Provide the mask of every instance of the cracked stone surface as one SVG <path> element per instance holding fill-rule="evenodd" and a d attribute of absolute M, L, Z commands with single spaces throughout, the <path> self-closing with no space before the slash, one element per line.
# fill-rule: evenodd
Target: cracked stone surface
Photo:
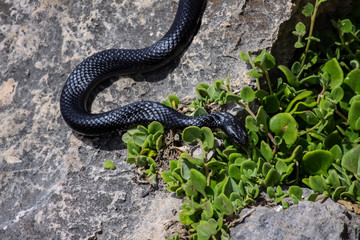
<path fill-rule="evenodd" d="M 245 219 L 243 223 L 238 225 L 230 231 L 233 240 L 258 239 L 291 239 L 295 240 L 314 239 L 346 239 L 357 240 L 360 236 L 360 219 L 358 215 L 348 212 L 345 207 L 334 202 L 330 199 L 326 199 L 325 202 L 313 202 L 305 201 L 291 207 L 284 211 L 280 211 L 267 207 L 256 207 L 249 217 Z M 241 214 L 246 214 L 244 210 Z"/>
<path fill-rule="evenodd" d="M 110 48 L 141 48 L 156 42 L 169 28 L 177 7 L 177 0 L 10 0 L 0 0 L 0 239 L 163 239 L 172 232 L 182 200 L 161 189 L 152 193 L 147 185 L 136 183 L 132 179 L 136 170 L 126 163 L 126 151 L 120 136 L 96 138 L 86 138 L 73 133 L 64 122 L 59 112 L 59 99 L 63 84 L 70 73 L 83 59 L 93 53 Z M 121 105 L 140 100 L 161 101 L 171 93 L 181 97 L 195 97 L 194 87 L 201 82 L 212 83 L 215 79 L 230 77 L 235 90 L 253 83 L 245 74 L 248 68 L 239 58 L 239 51 L 250 51 L 257 52 L 264 48 L 270 49 L 278 39 L 279 31 L 292 17 L 300 1 L 280 0 L 269 1 L 265 0 L 211 0 L 208 4 L 199 33 L 183 56 L 163 70 L 155 73 L 123 78 L 101 86 L 92 106 L 94 112 L 106 111 Z M 110 159 L 118 166 L 115 171 L 103 170 L 105 159 Z"/>

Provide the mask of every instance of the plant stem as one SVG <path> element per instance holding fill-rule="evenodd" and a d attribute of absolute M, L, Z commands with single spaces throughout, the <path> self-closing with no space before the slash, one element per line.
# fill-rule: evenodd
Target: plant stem
<path fill-rule="evenodd" d="M 349 122 L 346 116 L 341 113 L 341 112 L 336 109 L 335 108 L 335 113 L 346 122 L 349 123 Z"/>
<path fill-rule="evenodd" d="M 266 77 L 269 88 L 270 96 L 273 92 L 272 91 L 272 89 L 271 83 L 268 71 L 264 70 L 263 71 Z"/>
<path fill-rule="evenodd" d="M 319 0 L 316 0 L 316 1 L 313 14 L 312 13 L 311 20 L 309 34 L 305 50 L 302 61 L 301 66 L 302 68 L 305 64 L 305 62 L 307 54 L 309 50 L 310 45 L 314 27 L 316 17 L 318 8 L 321 3 Z"/>
<path fill-rule="evenodd" d="M 346 42 L 344 38 L 344 34 L 339 27 L 339 36 L 343 47 L 348 53 L 352 55 L 354 54 L 351 50 L 348 45 L 349 43 Z"/>
<path fill-rule="evenodd" d="M 321 103 L 320 102 L 321 97 L 322 97 L 326 90 L 326 89 L 324 86 L 322 90 L 318 95 L 317 100 L 317 104 Z"/>
<path fill-rule="evenodd" d="M 256 70 L 256 67 L 253 61 L 251 56 L 251 52 L 248 52 L 249 62 L 253 69 Z M 259 78 L 255 78 L 256 80 L 256 85 L 258 90 L 259 90 L 261 89 L 260 84 Z"/>
<path fill-rule="evenodd" d="M 204 148 L 202 141 L 198 138 L 199 139 L 196 139 L 199 144 L 200 147 L 202 151 L 204 158 L 204 169 L 207 181 L 207 186 L 210 186 L 210 176 L 209 169 L 208 169 L 206 164 L 207 162 L 207 153 Z M 205 197 L 206 199 L 206 196 Z"/>
<path fill-rule="evenodd" d="M 311 128 L 303 132 L 298 134 L 298 136 L 301 136 L 311 132 L 320 126 L 322 122 L 322 121 L 321 119 L 318 123 Z"/>

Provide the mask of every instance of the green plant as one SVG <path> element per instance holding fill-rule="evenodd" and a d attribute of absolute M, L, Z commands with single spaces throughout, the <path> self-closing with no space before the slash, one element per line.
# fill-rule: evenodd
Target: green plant
<path fill-rule="evenodd" d="M 146 127 L 142 126 L 138 126 L 135 128 L 129 129 L 122 137 L 123 142 L 126 144 L 128 152 L 127 163 L 136 163 L 139 167 L 144 168 L 143 172 L 147 175 L 147 179 L 150 184 L 157 184 L 157 164 L 153 158 L 157 155 L 163 145 L 163 136 L 164 128 L 160 123 L 156 122 L 152 122 Z"/>
<path fill-rule="evenodd" d="M 214 105 L 235 102 L 242 106 L 249 114 L 244 122 L 250 139 L 246 147 L 234 146 L 225 133 L 207 128 L 189 127 L 182 132 L 182 140 L 188 144 L 198 144 L 201 151 L 200 156 L 193 156 L 186 152 L 182 153 L 178 160 L 171 160 L 169 170 L 160 172 L 162 177 L 168 185 L 167 189 L 185 198 L 179 214 L 179 221 L 186 226 L 192 239 L 229 239 L 228 227 L 237 215 L 244 207 L 255 203 L 261 189 L 266 189 L 269 197 L 276 203 L 281 203 L 284 209 L 302 200 L 302 190 L 298 185 L 305 185 L 316 191 L 306 199 L 315 201 L 318 195 L 360 203 L 360 44 L 358 18 L 332 21 L 334 29 L 330 43 L 323 43 L 323 38 L 314 36 L 314 25 L 318 8 L 326 0 L 316 0 L 314 5 L 307 3 L 302 13 L 311 20 L 308 35 L 306 25 L 298 22 L 293 33 L 297 38 L 295 48 L 303 51 L 298 60 L 289 67 L 283 65 L 277 66 L 283 75 L 274 79 L 269 72 L 276 67 L 276 60 L 272 55 L 264 50 L 257 56 L 241 52 L 240 58 L 248 63 L 253 67 L 247 74 L 255 78 L 257 83 L 257 90 L 246 87 L 242 88 L 239 94 L 235 94 L 230 90 L 229 77 L 226 81 L 216 80 L 212 86 L 202 83 L 196 87 L 197 97 L 190 106 L 195 109 L 193 115 L 207 114 L 206 110 Z M 128 162 L 136 163 L 140 166 L 150 165 L 146 173 L 156 176 L 155 163 L 152 157 L 161 149 L 163 129 L 157 122 L 147 128 L 141 126 L 134 130 L 130 130 L 123 138 L 128 147 Z M 180 99 L 172 95 L 164 104 L 177 109 Z M 259 107 L 255 113 L 250 109 L 249 104 L 255 101 L 259 103 Z M 269 91 L 260 88 L 260 81 L 263 77 L 266 81 Z M 280 185 L 289 185 L 289 191 L 283 191 Z M 215 139 L 220 139 L 222 144 L 215 144 Z M 176 240 L 182 236 L 175 235 Z"/>

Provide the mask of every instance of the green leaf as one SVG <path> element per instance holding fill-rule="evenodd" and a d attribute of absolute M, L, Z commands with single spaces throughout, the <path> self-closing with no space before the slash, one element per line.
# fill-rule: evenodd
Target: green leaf
<path fill-rule="evenodd" d="M 148 127 L 148 131 L 149 133 L 154 135 L 158 132 L 163 133 L 164 131 L 164 129 L 161 123 L 155 121 L 151 123 L 150 123 Z"/>
<path fill-rule="evenodd" d="M 250 160 L 245 160 L 241 165 L 240 171 L 242 172 L 240 173 L 244 173 L 244 171 L 252 170 L 253 171 L 257 168 L 257 164 L 254 161 Z"/>
<path fill-rule="evenodd" d="M 286 163 L 282 160 L 277 160 L 276 164 L 275 165 L 276 170 L 281 174 L 284 173 L 288 170 L 288 167 Z"/>
<path fill-rule="evenodd" d="M 180 159 L 185 159 L 191 163 L 198 166 L 202 167 L 204 164 L 204 160 L 199 158 L 196 158 L 190 155 L 189 153 L 185 152 L 180 155 Z"/>
<path fill-rule="evenodd" d="M 259 126 L 258 126 L 256 121 L 255 118 L 250 115 L 248 115 L 245 120 L 245 124 L 246 128 L 250 130 L 250 131 L 257 132 L 259 131 Z"/>
<path fill-rule="evenodd" d="M 299 86 L 299 82 L 295 75 L 294 74 L 290 69 L 283 65 L 279 65 L 278 68 L 283 72 L 286 77 L 287 80 L 289 84 L 290 85 L 296 88 L 300 87 Z"/>
<path fill-rule="evenodd" d="M 321 175 L 318 175 L 314 176 L 310 176 L 309 179 L 309 184 L 310 188 L 314 190 L 315 192 L 322 193 L 326 191 L 327 190 L 325 180 Z"/>
<path fill-rule="evenodd" d="M 199 130 L 201 130 L 203 138 L 203 146 L 206 152 L 210 150 L 214 147 L 214 135 L 211 129 L 207 127 L 203 127 Z"/>
<path fill-rule="evenodd" d="M 262 73 L 257 70 L 254 69 L 249 71 L 245 74 L 251 76 L 255 78 L 260 78 L 264 75 Z"/>
<path fill-rule="evenodd" d="M 183 184 L 182 187 L 185 192 L 185 195 L 189 197 L 197 197 L 198 195 L 198 193 L 195 188 L 192 180 L 188 180 L 190 181 L 187 181 L 187 183 Z"/>
<path fill-rule="evenodd" d="M 193 126 L 191 126 L 184 129 L 182 135 L 182 140 L 187 143 L 190 144 L 201 139 L 203 134 L 199 127 Z"/>
<path fill-rule="evenodd" d="M 265 162 L 262 167 L 262 173 L 264 177 L 265 177 L 268 173 L 273 167 L 272 165 L 266 162 Z"/>
<path fill-rule="evenodd" d="M 267 187 L 267 193 L 269 197 L 270 198 L 274 198 L 275 196 L 275 191 L 274 187 Z"/>
<path fill-rule="evenodd" d="M 329 150 L 334 156 L 335 162 L 338 164 L 340 164 L 340 160 L 342 159 L 342 151 L 339 145 L 335 145 Z"/>
<path fill-rule="evenodd" d="M 176 109 L 177 109 L 180 102 L 178 97 L 175 95 L 172 94 L 168 96 L 168 100 L 171 108 Z"/>
<path fill-rule="evenodd" d="M 139 154 L 140 152 L 140 147 L 133 142 L 134 141 L 129 141 L 127 144 L 128 156 L 132 155 L 136 155 L 135 156 Z"/>
<path fill-rule="evenodd" d="M 352 101 L 349 111 L 348 118 L 349 123 L 351 127 L 355 130 L 360 130 L 360 100 L 354 100 L 356 101 Z"/>
<path fill-rule="evenodd" d="M 232 163 L 229 167 L 229 176 L 234 179 L 238 181 L 241 179 L 241 174 L 240 169 L 237 165 L 233 164 Z"/>
<path fill-rule="evenodd" d="M 360 168 L 359 170 L 360 162 L 360 145 L 357 145 L 357 146 L 353 148 L 344 154 L 343 158 L 341 162 L 341 166 L 347 170 L 355 174 L 359 174 L 357 175 L 360 176 Z"/>
<path fill-rule="evenodd" d="M 296 96 L 289 104 L 285 111 L 286 112 L 290 112 L 291 109 L 294 104 L 298 101 L 306 98 L 312 95 L 313 92 L 311 91 L 303 91 L 301 92 L 297 95 Z"/>
<path fill-rule="evenodd" d="M 293 195 L 296 196 L 297 199 L 300 200 L 302 199 L 302 195 L 303 193 L 302 189 L 298 186 L 290 186 L 289 191 L 289 196 Z"/>
<path fill-rule="evenodd" d="M 307 45 L 303 42 L 301 42 L 297 41 L 296 43 L 295 41 L 294 47 L 297 48 L 302 48 L 306 46 Z"/>
<path fill-rule="evenodd" d="M 334 161 L 334 157 L 332 153 L 328 151 L 324 150 L 313 150 L 315 151 L 308 152 L 303 156 L 302 160 L 302 164 L 304 171 L 310 174 L 318 175 L 319 174 L 327 175 L 327 171 Z"/>
<path fill-rule="evenodd" d="M 226 95 L 226 102 L 237 102 L 241 100 L 241 97 L 238 95 L 234 94 L 230 92 L 227 92 Z"/>
<path fill-rule="evenodd" d="M 163 138 L 162 134 L 157 138 L 156 143 L 156 151 L 159 152 L 160 152 L 161 149 L 163 145 Z"/>
<path fill-rule="evenodd" d="M 318 194 L 317 193 L 313 193 L 309 195 L 306 199 L 308 201 L 310 201 L 315 202 L 318 196 Z"/>
<path fill-rule="evenodd" d="M 309 49 L 307 56 L 306 54 L 306 59 L 304 67 L 304 69 L 308 69 L 320 61 L 319 55 L 317 53 L 310 50 Z"/>
<path fill-rule="evenodd" d="M 131 164 L 135 163 L 135 160 L 136 156 L 132 155 L 128 155 L 127 160 L 126 158 L 127 163 Z"/>
<path fill-rule="evenodd" d="M 181 170 L 180 168 L 181 177 L 186 180 L 189 180 L 190 178 L 190 171 L 192 168 L 196 168 L 194 167 L 196 166 L 187 160 L 183 158 L 182 157 L 180 161 L 181 163 Z M 182 154 L 187 154 L 185 153 L 184 153 Z"/>
<path fill-rule="evenodd" d="M 281 201 L 282 205 L 282 206 L 284 210 L 287 209 L 288 209 L 289 205 L 287 201 L 283 200 Z"/>
<path fill-rule="evenodd" d="M 344 33 L 350 33 L 352 31 L 353 25 L 349 19 L 345 19 L 340 21 L 339 20 L 340 26 L 340 30 Z"/>
<path fill-rule="evenodd" d="M 274 68 L 276 64 L 275 59 L 271 54 L 267 53 L 265 49 L 260 53 L 260 55 L 254 60 L 255 64 L 257 63 L 255 62 L 260 62 L 261 67 L 265 70 L 265 71 Z"/>
<path fill-rule="evenodd" d="M 331 99 L 336 103 L 340 102 L 344 96 L 344 91 L 342 87 L 336 87 L 332 89 L 330 96 Z"/>
<path fill-rule="evenodd" d="M 208 113 L 204 108 L 200 107 L 201 108 L 198 108 L 194 111 L 193 116 L 195 117 L 207 115 Z"/>
<path fill-rule="evenodd" d="M 281 187 L 278 185 L 276 188 L 276 192 L 274 201 L 277 203 L 278 203 L 285 197 L 289 195 L 286 192 L 282 191 Z"/>
<path fill-rule="evenodd" d="M 302 37 L 305 36 L 306 32 L 306 27 L 304 23 L 300 22 L 299 21 L 295 27 L 296 32 L 296 36 Z"/>
<path fill-rule="evenodd" d="M 132 139 L 133 137 L 133 142 L 138 146 L 140 147 L 143 146 L 143 145 L 147 139 L 147 135 L 145 133 L 141 132 L 137 132 L 133 134 Z"/>
<path fill-rule="evenodd" d="M 226 215 L 230 215 L 234 213 L 234 211 L 233 206 L 231 202 L 228 198 L 227 196 L 222 193 L 220 195 L 216 197 L 213 204 L 215 208 L 215 209 L 219 210 L 221 214 Z"/>
<path fill-rule="evenodd" d="M 226 167 L 227 165 L 226 163 L 218 161 L 219 160 L 213 159 L 206 164 L 207 168 L 208 168 L 214 171 L 219 171 L 217 170 L 222 169 Z"/>
<path fill-rule="evenodd" d="M 218 226 L 217 222 L 213 219 L 208 219 L 210 220 L 206 221 L 201 220 L 198 225 L 194 226 L 194 228 L 197 232 L 198 240 L 206 240 L 213 236 L 217 233 L 217 226 Z"/>
<path fill-rule="evenodd" d="M 293 162 L 296 157 L 303 152 L 303 147 L 300 145 L 298 145 L 293 151 L 290 157 L 289 157 L 285 159 L 281 159 L 283 161 L 286 163 L 288 163 Z M 277 157 L 277 159 L 280 159 L 280 158 Z"/>
<path fill-rule="evenodd" d="M 342 138 L 337 130 L 335 130 L 335 131 L 329 134 L 326 138 L 324 143 L 324 147 L 327 149 L 329 149 L 333 147 L 333 146 L 337 144 L 341 145 L 342 139 Z"/>
<path fill-rule="evenodd" d="M 300 84 L 314 85 L 319 84 L 319 79 L 321 78 L 317 75 L 311 75 L 309 76 L 304 78 L 300 80 Z"/>
<path fill-rule="evenodd" d="M 246 86 L 241 89 L 240 94 L 241 99 L 245 100 L 244 101 L 249 103 L 250 102 L 254 101 L 255 97 L 255 93 L 252 88 L 251 88 L 247 86 Z"/>
<path fill-rule="evenodd" d="M 221 79 L 217 79 L 213 84 L 214 88 L 220 90 L 222 90 L 224 88 L 224 84 L 225 85 L 223 80 Z"/>
<path fill-rule="evenodd" d="M 269 122 L 270 130 L 274 132 L 278 135 L 285 140 L 286 144 L 291 145 L 295 143 L 297 139 L 298 132 L 297 131 L 297 123 L 295 119 L 288 113 L 279 113 L 270 119 L 270 124 Z"/>
<path fill-rule="evenodd" d="M 280 182 L 281 176 L 281 175 L 276 169 L 272 168 L 267 174 L 265 179 L 264 182 L 265 185 L 268 186 L 272 187 Z"/>
<path fill-rule="evenodd" d="M 296 75 L 300 73 L 302 66 L 301 68 L 301 63 L 298 61 L 294 62 L 294 63 L 291 68 L 291 71 Z"/>
<path fill-rule="evenodd" d="M 192 181 L 194 188 L 199 192 L 206 198 L 205 188 L 206 186 L 206 177 L 200 172 L 194 169 L 191 169 L 190 172 L 190 177 Z"/>
<path fill-rule="evenodd" d="M 320 39 L 313 36 L 310 37 L 308 37 L 304 39 L 308 41 L 309 39 L 314 41 L 318 42 L 322 41 Z"/>
<path fill-rule="evenodd" d="M 271 147 L 266 142 L 262 141 L 261 140 L 261 145 L 260 150 L 261 154 L 265 159 L 267 162 L 271 162 L 269 161 L 272 160 L 273 156 L 273 153 Z"/>
<path fill-rule="evenodd" d="M 203 204 L 204 210 L 207 214 L 207 216 L 211 218 L 213 216 L 214 212 L 213 206 L 211 202 L 209 201 L 207 201 Z"/>
<path fill-rule="evenodd" d="M 140 155 L 135 158 L 135 162 L 139 167 L 143 167 L 147 165 L 148 164 L 147 159 L 147 157 L 142 155 Z"/>
<path fill-rule="evenodd" d="M 313 125 L 317 124 L 320 120 L 319 119 L 313 112 L 309 111 L 302 111 L 304 112 L 300 112 L 296 113 L 296 115 L 301 117 L 307 124 Z"/>
<path fill-rule="evenodd" d="M 170 185 L 171 182 L 176 182 L 176 181 L 175 177 L 174 179 L 170 170 L 168 171 L 163 171 L 161 172 L 161 176 L 164 180 L 164 181 Z"/>
<path fill-rule="evenodd" d="M 268 125 L 269 117 L 265 110 L 263 106 L 259 106 L 261 107 L 259 108 L 256 116 L 256 120 L 257 124 L 261 127 L 266 131 L 268 131 Z"/>
<path fill-rule="evenodd" d="M 323 73 L 327 73 L 329 75 L 330 79 L 329 85 L 330 89 L 341 86 L 341 83 L 342 85 L 344 79 L 344 75 L 343 71 L 338 62 L 335 58 L 333 58 L 325 63 L 325 64 L 321 69 L 320 71 Z"/>
<path fill-rule="evenodd" d="M 311 17 L 311 15 L 312 15 L 314 11 L 314 7 L 313 4 L 309 3 L 307 3 L 304 7 L 303 11 L 302 9 L 302 14 L 307 17 Z"/>
<path fill-rule="evenodd" d="M 265 96 L 263 99 L 263 104 L 264 108 L 267 113 L 274 113 L 278 112 L 280 107 L 280 103 L 275 93 L 271 95 Z"/>
<path fill-rule="evenodd" d="M 132 136 L 128 133 L 126 131 L 126 133 L 122 135 L 122 141 L 126 144 L 130 141 L 134 140 L 133 139 Z"/>
<path fill-rule="evenodd" d="M 214 86 L 210 86 L 207 91 L 210 98 L 210 101 L 214 101 L 218 96 L 218 91 L 216 90 Z"/>
<path fill-rule="evenodd" d="M 256 97 L 261 100 L 266 96 L 270 94 L 266 91 L 262 89 L 258 89 L 260 90 L 256 90 L 255 93 Z"/>
<path fill-rule="evenodd" d="M 191 225 L 195 220 L 191 215 L 187 214 L 187 211 L 185 210 L 181 210 L 179 213 L 179 220 L 182 224 L 187 225 Z"/>
<path fill-rule="evenodd" d="M 335 201 L 339 200 L 341 196 L 342 193 L 346 191 L 346 187 L 344 186 L 339 186 L 333 191 L 332 195 L 332 199 Z"/>
<path fill-rule="evenodd" d="M 355 69 L 350 72 L 349 72 L 344 81 L 344 83 L 350 87 L 356 94 L 360 95 L 360 69 Z"/>
<path fill-rule="evenodd" d="M 105 165 L 104 163 L 104 168 L 107 169 L 115 170 L 116 168 L 115 164 L 110 160 L 106 160 Z"/>
<path fill-rule="evenodd" d="M 327 179 L 328 183 L 331 184 L 332 187 L 335 188 L 339 187 L 341 185 L 338 174 L 335 169 L 330 169 L 329 172 Z"/>
<path fill-rule="evenodd" d="M 240 193 L 239 187 L 238 186 L 234 179 L 227 177 L 224 180 L 224 184 L 221 192 L 227 196 L 230 196 L 232 192 Z"/>
<path fill-rule="evenodd" d="M 240 53 L 240 57 L 243 61 L 248 62 L 250 60 L 249 55 L 244 53 L 244 52 L 241 51 Z"/>

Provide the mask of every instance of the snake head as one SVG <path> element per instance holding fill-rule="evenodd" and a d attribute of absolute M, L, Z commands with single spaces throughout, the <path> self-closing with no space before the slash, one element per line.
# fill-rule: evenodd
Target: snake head
<path fill-rule="evenodd" d="M 223 119 L 223 121 L 222 128 L 231 140 L 234 143 L 240 146 L 247 144 L 248 138 L 244 125 L 232 115 L 227 113 L 226 112 L 226 117 L 224 114 L 225 119 Z"/>

